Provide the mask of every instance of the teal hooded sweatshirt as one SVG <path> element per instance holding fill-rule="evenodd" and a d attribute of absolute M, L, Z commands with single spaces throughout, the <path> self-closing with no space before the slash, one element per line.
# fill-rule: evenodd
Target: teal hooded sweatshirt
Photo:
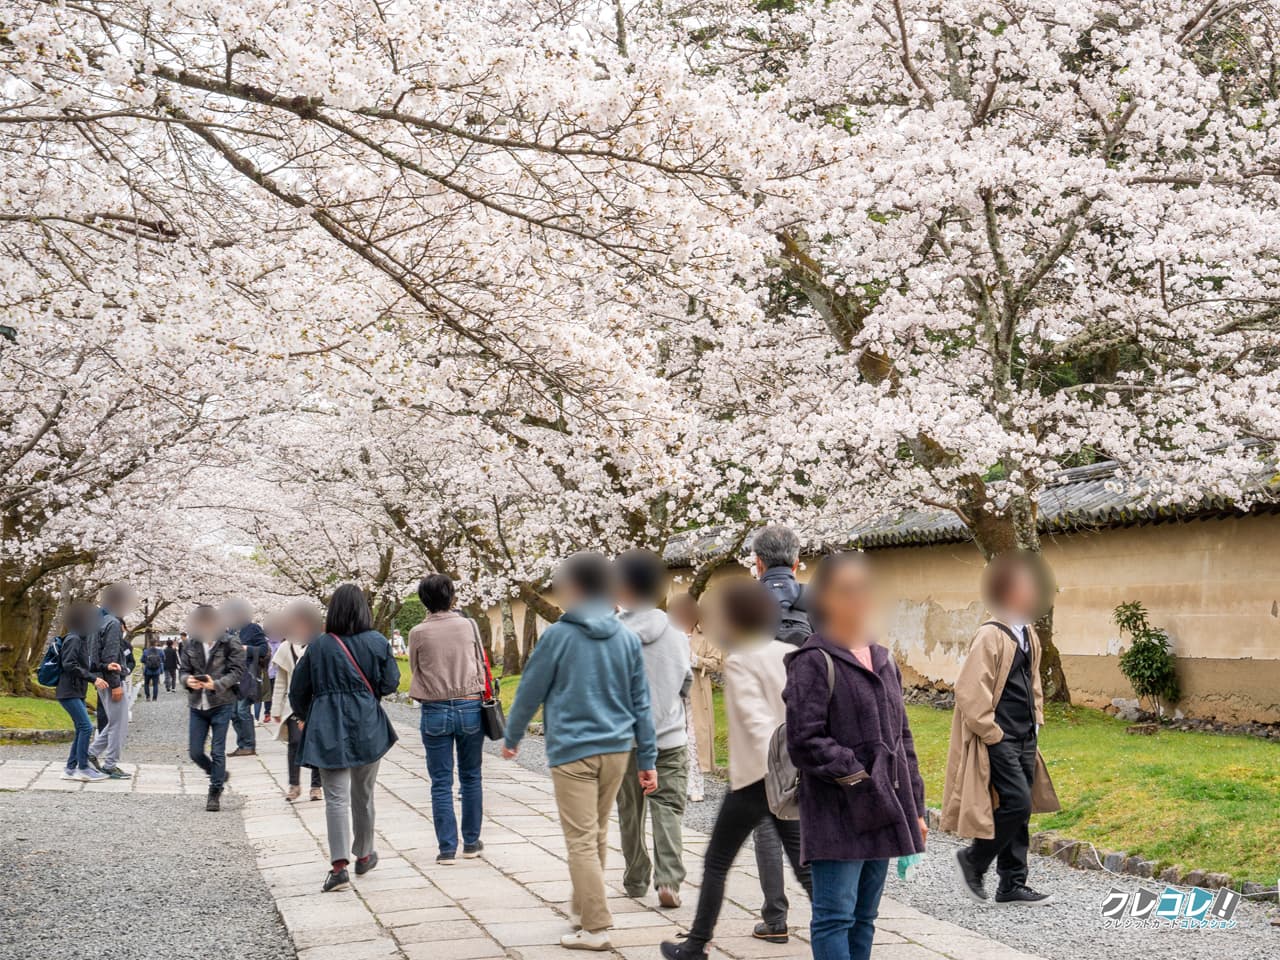
<path fill-rule="evenodd" d="M 505 744 L 514 750 L 539 706 L 544 708 L 545 745 L 548 765 L 554 767 L 599 754 L 627 752 L 636 746 L 638 767 L 646 771 L 656 767 L 657 745 L 640 639 L 620 623 L 611 606 L 601 601 L 590 601 L 568 611 L 542 634 L 524 670 L 507 721 Z"/>

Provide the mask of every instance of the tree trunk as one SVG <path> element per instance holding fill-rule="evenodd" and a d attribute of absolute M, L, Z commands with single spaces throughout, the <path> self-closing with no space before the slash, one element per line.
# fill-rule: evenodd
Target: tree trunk
<path fill-rule="evenodd" d="M 495 663 L 495 653 L 493 645 L 493 637 L 492 622 L 485 607 L 478 603 L 472 603 L 463 608 L 465 613 L 476 623 L 483 648 L 491 666 Z"/>
<path fill-rule="evenodd" d="M 502 621 L 503 645 L 503 653 L 502 662 L 504 674 L 509 673 L 514 674 L 519 671 L 521 664 L 520 646 L 518 641 L 513 612 L 509 601 L 505 599 L 500 602 L 500 609 Z"/>
<path fill-rule="evenodd" d="M 537 623 L 538 615 L 532 607 L 526 606 L 522 624 L 522 650 L 521 673 L 527 664 L 537 643 L 538 637 Z"/>
<path fill-rule="evenodd" d="M 36 587 L 14 594 L 6 592 L 0 598 L 0 694 L 30 695 L 36 692 L 31 675 L 35 665 L 42 653 L 44 644 L 52 626 L 56 609 L 56 598 Z"/>
<path fill-rule="evenodd" d="M 1033 499 L 1025 496 L 1013 497 L 1003 510 L 988 510 L 985 487 L 981 487 L 969 499 L 962 517 L 974 535 L 975 542 L 987 560 L 1010 550 L 1024 550 L 1040 553 L 1041 547 Z M 1042 647 L 1040 674 L 1045 701 L 1071 703 L 1070 690 L 1063 669 L 1061 655 L 1053 639 L 1053 608 L 1034 624 Z"/>

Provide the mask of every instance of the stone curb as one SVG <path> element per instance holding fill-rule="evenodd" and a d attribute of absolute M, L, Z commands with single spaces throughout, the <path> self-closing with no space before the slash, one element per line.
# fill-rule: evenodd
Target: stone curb
<path fill-rule="evenodd" d="M 74 739 L 74 730 L 49 730 L 18 728 L 6 728 L 0 727 L 0 742 L 7 741 L 29 743 L 54 743 L 69 742 Z"/>
<path fill-rule="evenodd" d="M 1030 852 L 1056 859 L 1065 864 L 1082 870 L 1103 870 L 1142 879 L 1154 879 L 1164 883 L 1213 889 L 1225 887 L 1235 889 L 1256 901 L 1280 902 L 1280 888 L 1249 881 L 1237 882 L 1228 874 L 1187 868 L 1180 864 L 1161 867 L 1159 862 L 1117 851 L 1097 849 L 1090 843 L 1062 836 L 1054 831 L 1040 831 L 1030 837 Z M 940 826 L 941 815 L 939 808 L 927 807 L 925 820 L 931 831 L 943 832 Z"/>

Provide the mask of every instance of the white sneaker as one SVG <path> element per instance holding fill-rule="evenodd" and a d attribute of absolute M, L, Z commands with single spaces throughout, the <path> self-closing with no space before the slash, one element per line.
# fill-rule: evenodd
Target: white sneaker
<path fill-rule="evenodd" d="M 64 771 L 59 779 L 70 781 L 74 781 L 79 780 L 76 769 L 68 766 Z"/>
<path fill-rule="evenodd" d="M 89 767 L 77 770 L 75 779 L 90 783 L 107 781 L 112 778 L 108 775 Z"/>
<path fill-rule="evenodd" d="M 604 930 L 594 932 L 583 930 L 579 930 L 573 933 L 564 935 L 559 939 L 562 947 L 568 949 L 587 950 L 600 952 L 612 950 L 612 946 L 608 931 Z"/>

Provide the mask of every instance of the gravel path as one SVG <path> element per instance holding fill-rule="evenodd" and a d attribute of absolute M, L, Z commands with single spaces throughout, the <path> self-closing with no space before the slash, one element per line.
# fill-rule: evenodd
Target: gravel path
<path fill-rule="evenodd" d="M 206 814 L 203 797 L 81 792 L 67 794 L 52 792 L 0 792 L 0 862 L 6 863 L 8 876 L 0 904 L 0 958 L 52 960 L 100 956 L 116 960 L 207 960 L 211 957 L 235 957 L 239 960 L 287 960 L 296 956 L 245 837 L 238 798 L 229 790 L 221 814 Z M 184 697 L 162 692 L 160 701 L 136 703 L 124 760 L 147 762 L 185 761 L 186 713 Z M 0 747 L 0 757 L 66 757 L 67 745 Z M 119 835 L 109 862 L 99 852 L 104 827 Z"/>
<path fill-rule="evenodd" d="M 1280 929 L 1269 926 L 1270 917 L 1280 914 L 1273 905 L 1246 903 L 1236 912 L 1237 928 L 1229 930 L 1180 930 L 1163 923 L 1158 929 L 1106 930 L 1099 907 L 1112 885 L 1129 891 L 1145 885 L 1127 877 L 1074 869 L 1047 858 L 1032 857 L 1030 884 L 1054 895 L 1054 902 L 1041 908 L 978 908 L 958 892 L 951 857 L 958 840 L 938 835 L 930 839 L 929 852 L 909 881 L 901 883 L 891 869 L 886 895 L 937 918 L 946 920 L 1008 945 L 1053 960 L 1276 960 L 1280 957 Z M 723 781 L 707 778 L 705 802 L 688 805 L 684 820 L 691 829 L 710 832 L 724 788 Z M 529 770 L 545 771 L 545 752 L 540 738 L 528 737 L 522 742 L 518 761 Z M 1164 886 L 1150 880 L 1145 887 L 1158 890 Z M 489 752 L 498 752 L 498 744 L 488 743 Z"/>

